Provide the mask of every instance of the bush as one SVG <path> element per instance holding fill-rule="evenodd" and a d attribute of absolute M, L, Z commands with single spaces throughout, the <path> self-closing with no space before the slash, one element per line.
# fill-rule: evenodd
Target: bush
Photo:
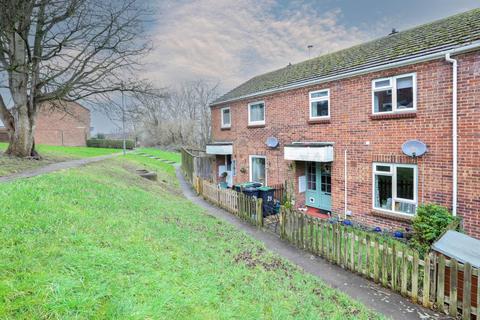
<path fill-rule="evenodd" d="M 100 139 L 99 139 L 91 139 L 87 140 L 87 146 L 90 147 L 103 148 L 107 148 L 122 149 L 123 147 L 123 140 Z M 126 140 L 126 148 L 129 149 L 133 149 L 134 147 L 134 141 L 130 140 Z"/>
<path fill-rule="evenodd" d="M 452 216 L 450 212 L 444 207 L 433 204 L 426 204 L 418 207 L 416 216 L 413 220 L 413 227 L 414 233 L 412 241 L 412 246 L 416 249 L 423 255 L 428 251 L 430 247 L 447 228 L 450 224 L 458 219 Z"/>

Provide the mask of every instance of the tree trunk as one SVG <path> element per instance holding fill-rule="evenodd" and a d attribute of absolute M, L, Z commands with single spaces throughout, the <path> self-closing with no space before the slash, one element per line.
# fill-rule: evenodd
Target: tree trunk
<path fill-rule="evenodd" d="M 15 112 L 14 117 L 13 126 L 8 129 L 9 141 L 9 145 L 5 153 L 12 156 L 25 158 L 28 157 L 33 157 L 38 158 L 39 156 L 35 150 L 34 137 L 34 130 L 35 124 L 34 117 L 30 115 L 26 112 L 25 108 L 18 108 L 23 111 L 19 111 Z"/>

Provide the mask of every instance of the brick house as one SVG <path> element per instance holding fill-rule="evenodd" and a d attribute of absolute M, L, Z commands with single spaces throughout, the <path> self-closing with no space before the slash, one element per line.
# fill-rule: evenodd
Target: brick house
<path fill-rule="evenodd" d="M 66 101 L 61 101 L 53 103 L 45 103 L 40 106 L 37 116 L 35 134 L 35 144 L 43 144 L 63 146 L 85 146 L 90 133 L 90 110 L 76 102 Z M 0 141 L 8 141 L 8 136 L 5 128 L 0 128 Z"/>
<path fill-rule="evenodd" d="M 211 104 L 213 142 L 207 146 L 207 153 L 215 156 L 214 174 L 216 178 L 226 171 L 228 185 L 248 181 L 256 181 L 269 185 L 287 182 L 294 189 L 295 206 L 341 215 L 368 225 L 394 229 L 407 227 L 419 204 L 432 202 L 446 206 L 456 215 L 462 217 L 465 231 L 480 239 L 480 9 L 471 11 L 391 35 L 363 44 L 315 58 L 255 77 L 224 95 Z M 421 157 L 412 157 L 402 153 L 402 145 L 408 140 L 420 140 L 429 150 Z"/>

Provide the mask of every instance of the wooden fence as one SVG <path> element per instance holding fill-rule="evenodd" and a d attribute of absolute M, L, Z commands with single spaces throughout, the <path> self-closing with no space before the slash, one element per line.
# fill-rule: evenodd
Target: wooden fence
<path fill-rule="evenodd" d="M 247 196 L 243 193 L 238 192 L 228 189 L 220 189 L 217 185 L 197 177 L 195 177 L 193 185 L 197 192 L 210 202 L 226 210 L 244 220 L 256 226 L 263 226 L 262 199 Z"/>
<path fill-rule="evenodd" d="M 194 183 L 193 182 L 194 177 L 201 177 L 205 179 L 209 179 L 212 173 L 211 166 L 211 158 L 206 155 L 203 151 L 199 150 L 182 148 L 181 151 L 181 160 L 182 158 L 181 167 L 183 172 L 186 177 L 190 183 Z"/>
<path fill-rule="evenodd" d="M 190 183 L 193 183 L 194 173 L 194 158 L 195 156 L 190 152 L 183 148 L 181 150 L 181 168 L 184 174 Z"/>
<path fill-rule="evenodd" d="M 418 252 L 403 244 L 382 236 L 366 232 L 336 223 L 332 224 L 325 220 L 312 217 L 301 212 L 282 207 L 280 219 L 280 237 L 303 249 L 320 256 L 344 268 L 357 273 L 409 298 L 414 302 L 429 308 L 435 308 L 457 318 L 459 310 L 463 319 L 470 319 L 475 315 L 479 320 L 478 313 L 480 302 L 480 291 L 478 278 L 479 270 L 466 263 L 465 265 L 458 263 L 455 259 L 448 260 L 442 255 L 435 255 L 430 253 L 421 259 Z"/>

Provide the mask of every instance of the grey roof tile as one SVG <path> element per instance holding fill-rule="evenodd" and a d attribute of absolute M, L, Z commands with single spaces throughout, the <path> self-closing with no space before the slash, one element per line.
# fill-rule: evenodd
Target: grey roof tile
<path fill-rule="evenodd" d="M 321 78 L 340 74 L 355 70 L 386 64 L 394 60 L 408 59 L 408 57 L 427 54 L 480 40 L 480 8 L 456 15 L 371 41 L 332 53 L 327 54 L 254 77 L 217 99 L 212 105 L 225 101 L 232 100 L 244 96 L 267 90 L 279 88 L 299 82 L 317 78 Z"/>

